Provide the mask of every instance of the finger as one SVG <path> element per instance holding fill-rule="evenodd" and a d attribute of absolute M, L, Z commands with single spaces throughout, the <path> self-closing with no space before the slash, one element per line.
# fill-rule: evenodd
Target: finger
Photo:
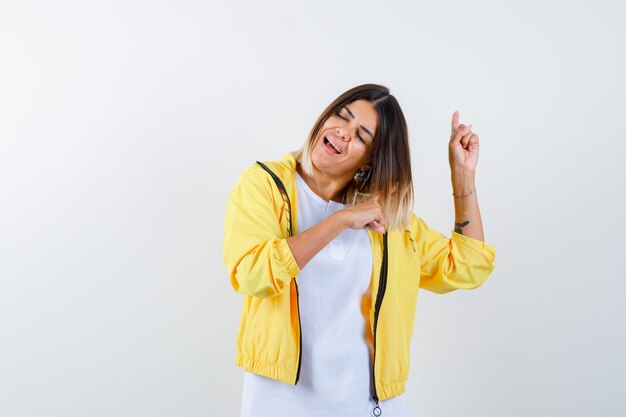
<path fill-rule="evenodd" d="M 456 138 L 457 132 L 458 134 L 460 130 L 463 130 L 467 127 L 466 126 L 465 124 L 458 124 L 456 129 L 452 131 L 452 133 L 450 136 L 450 137 L 452 140 L 455 136 Z"/>
<path fill-rule="evenodd" d="M 454 111 L 452 118 L 451 127 L 451 134 L 453 135 L 458 128 L 459 114 L 459 112 L 458 111 Z"/>
<path fill-rule="evenodd" d="M 452 143 L 457 143 L 461 142 L 461 139 L 471 131 L 471 125 L 467 126 L 461 124 L 454 135 L 451 140 Z"/>
<path fill-rule="evenodd" d="M 464 149 L 467 149 L 468 144 L 469 142 L 468 143 L 468 139 L 467 137 L 463 137 L 461 140 L 461 144 Z"/>
<path fill-rule="evenodd" d="M 385 232 L 385 228 L 381 225 L 377 223 L 377 221 L 375 225 L 371 224 L 376 222 L 369 222 L 371 223 L 368 225 L 370 229 L 379 233 L 383 233 Z"/>
<path fill-rule="evenodd" d="M 385 228 L 376 221 L 370 221 L 365 227 L 365 229 L 370 229 L 375 231 L 379 231 L 381 229 L 385 230 L 383 229 Z"/>
<path fill-rule="evenodd" d="M 478 135 L 474 134 L 472 134 L 468 142 L 468 149 L 478 149 L 479 147 L 479 139 Z"/>
<path fill-rule="evenodd" d="M 467 133 L 461 137 L 461 142 L 462 145 L 465 149 L 469 143 L 469 140 L 473 133 L 471 130 L 471 127 L 468 127 L 468 129 L 466 129 Z"/>

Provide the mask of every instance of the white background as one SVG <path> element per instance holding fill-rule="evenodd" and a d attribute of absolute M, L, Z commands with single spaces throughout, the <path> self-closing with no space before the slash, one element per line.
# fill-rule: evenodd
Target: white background
<path fill-rule="evenodd" d="M 45 2 L 4 0 L 0 5 L 0 416 L 236 416 L 239 412 L 243 371 L 233 364 L 242 297 L 231 286 L 220 255 L 226 197 L 239 174 L 256 160 L 275 160 L 300 147 L 322 109 L 346 89 L 368 82 L 386 85 L 401 103 L 409 124 L 417 211 L 431 226 L 450 236 L 454 219 L 447 153 L 451 114 L 459 109 L 461 123 L 472 124 L 481 142 L 476 184 L 487 242 L 497 247 L 496 269 L 481 289 L 440 295 L 421 291 L 417 311 L 407 396 L 419 417 L 616 416 L 626 413 L 624 390 L 626 338 L 624 330 L 626 173 L 625 3 L 621 1 L 431 1 L 427 2 L 371 1 L 262 2 L 158 1 Z"/>

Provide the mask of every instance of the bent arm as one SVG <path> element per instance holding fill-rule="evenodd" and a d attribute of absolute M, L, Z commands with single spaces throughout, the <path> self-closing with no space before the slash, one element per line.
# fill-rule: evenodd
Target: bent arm
<path fill-rule="evenodd" d="M 238 293 L 264 298 L 279 295 L 289 288 L 290 280 L 301 272 L 286 240 L 282 235 L 278 217 L 274 208 L 271 188 L 255 177 L 253 167 L 241 176 L 231 192 L 227 204 L 222 255 L 230 277 L 231 284 Z"/>
<path fill-rule="evenodd" d="M 473 289 L 482 285 L 495 268 L 495 247 L 482 241 L 460 234 L 453 230 L 450 238 L 431 228 L 420 218 L 416 217 L 414 222 L 418 241 L 418 249 L 420 257 L 420 282 L 419 287 L 432 292 L 442 294 L 459 289 Z"/>
<path fill-rule="evenodd" d="M 300 269 L 303 269 L 308 262 L 348 226 L 343 211 L 338 211 L 325 218 L 320 222 L 306 230 L 286 239 Z"/>

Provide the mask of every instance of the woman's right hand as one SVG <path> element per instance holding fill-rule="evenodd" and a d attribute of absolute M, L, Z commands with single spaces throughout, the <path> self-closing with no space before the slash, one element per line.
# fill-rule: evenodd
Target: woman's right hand
<path fill-rule="evenodd" d="M 347 207 L 340 211 L 344 217 L 348 227 L 355 229 L 362 229 L 366 228 L 383 234 L 387 225 L 387 220 L 380 204 L 380 196 L 376 194 L 373 198 L 364 201 L 356 205 Z"/>

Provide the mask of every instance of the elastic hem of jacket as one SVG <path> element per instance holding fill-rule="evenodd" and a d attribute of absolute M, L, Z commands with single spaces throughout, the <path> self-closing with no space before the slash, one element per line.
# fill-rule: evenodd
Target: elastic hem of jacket
<path fill-rule="evenodd" d="M 384 384 L 377 384 L 376 388 L 379 395 L 379 401 L 383 401 L 389 399 L 393 397 L 401 394 L 405 392 L 407 379 L 403 379 L 401 380 L 392 381 Z"/>
<path fill-rule="evenodd" d="M 278 241 L 277 248 L 278 252 L 286 270 L 288 276 L 292 277 L 292 278 L 300 273 L 300 269 L 286 240 L 287 239 L 282 239 Z"/>
<path fill-rule="evenodd" d="M 234 361 L 235 365 L 242 367 L 246 371 L 270 378 L 293 385 L 294 383 L 296 372 L 296 367 L 290 368 L 277 367 L 277 366 L 261 362 L 252 358 L 243 356 L 239 352 L 236 356 Z M 296 364 L 297 366 L 297 359 Z"/>

